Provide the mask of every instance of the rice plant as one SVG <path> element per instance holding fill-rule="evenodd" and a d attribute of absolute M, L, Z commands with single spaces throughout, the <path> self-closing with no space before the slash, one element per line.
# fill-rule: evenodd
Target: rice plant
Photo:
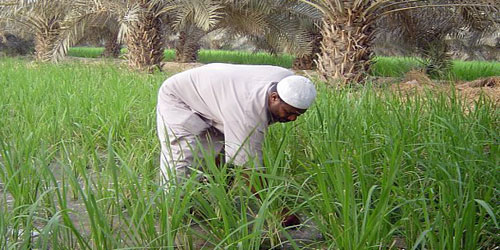
<path fill-rule="evenodd" d="M 159 147 L 155 127 L 155 108 L 158 87 L 170 73 L 140 74 L 112 65 L 68 62 L 64 64 L 39 64 L 20 59 L 1 58 L 0 63 L 0 219 L 0 249 L 104 249 L 127 248 L 150 249 L 198 249 L 202 248 L 253 249 L 396 249 L 403 246 L 407 249 L 492 249 L 498 244 L 498 167 L 499 111 L 494 102 L 483 96 L 471 106 L 456 91 L 446 95 L 429 92 L 412 95 L 404 95 L 369 86 L 358 89 L 333 90 L 318 82 L 319 97 L 312 108 L 295 123 L 271 125 L 264 147 L 265 172 L 247 172 L 242 168 L 215 164 L 213 153 L 203 151 L 204 159 L 199 159 L 204 182 L 192 177 L 168 192 L 159 183 Z M 284 228 L 281 224 L 283 208 L 301 216 L 302 224 L 297 228 Z M 297 232 L 317 229 L 319 236 L 300 241 Z M 247 186 L 248 181 L 258 188 L 258 198 Z M 266 178 L 266 186 L 259 185 L 259 177 Z"/>
<path fill-rule="evenodd" d="M 270 64 L 290 68 L 292 65 L 294 58 L 293 56 L 288 54 L 278 55 L 273 55 L 263 52 L 236 51 L 220 50 L 205 50 L 201 49 L 199 53 L 199 63 L 210 63 L 214 62 L 244 64 Z M 96 58 L 100 57 L 105 48 L 85 47 L 71 47 L 68 52 L 69 56 L 89 58 Z M 166 49 L 164 52 L 164 61 L 171 62 L 175 60 L 175 50 L 171 49 Z M 127 53 L 127 49 L 123 48 L 121 53 L 123 57 Z"/>

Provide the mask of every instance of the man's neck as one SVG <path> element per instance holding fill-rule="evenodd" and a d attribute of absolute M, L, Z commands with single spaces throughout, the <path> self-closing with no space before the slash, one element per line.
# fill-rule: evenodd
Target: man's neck
<path fill-rule="evenodd" d="M 272 82 L 268 89 L 267 88 L 266 103 L 266 109 L 268 121 L 268 125 L 275 123 L 277 121 L 274 121 L 273 117 L 269 109 L 269 103 L 270 99 L 269 97 L 272 92 L 273 88 L 275 88 L 278 82 Z"/>

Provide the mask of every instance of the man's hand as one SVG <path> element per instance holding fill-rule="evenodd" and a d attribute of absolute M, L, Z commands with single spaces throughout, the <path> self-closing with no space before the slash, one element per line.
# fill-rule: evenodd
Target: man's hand
<path fill-rule="evenodd" d="M 285 207 L 281 212 L 281 214 L 282 218 L 283 218 L 281 223 L 283 227 L 292 227 L 297 226 L 301 224 L 300 218 L 295 214 L 290 214 L 290 210 L 289 209 Z"/>
<path fill-rule="evenodd" d="M 296 215 L 294 214 L 290 214 L 290 210 L 288 208 L 284 207 L 281 212 L 280 215 L 282 218 L 281 225 L 286 228 L 286 227 L 290 227 L 297 226 L 301 224 L 300 218 Z M 242 175 L 247 184 L 250 188 L 251 191 L 260 201 L 261 199 L 260 195 L 257 192 L 255 185 L 252 185 L 251 180 L 249 174 L 243 172 Z M 265 179 L 261 176 L 259 176 L 258 179 L 258 184 L 257 184 L 261 189 L 265 187 L 266 183 Z"/>

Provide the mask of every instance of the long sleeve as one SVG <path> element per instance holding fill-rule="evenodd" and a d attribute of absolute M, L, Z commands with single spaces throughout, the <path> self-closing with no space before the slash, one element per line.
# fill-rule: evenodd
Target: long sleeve
<path fill-rule="evenodd" d="M 228 123 L 224 127 L 225 145 L 226 161 L 231 162 L 236 165 L 243 165 L 247 164 L 256 168 L 262 168 L 262 147 L 265 135 L 266 126 L 261 125 L 251 126 L 240 121 L 233 121 Z"/>

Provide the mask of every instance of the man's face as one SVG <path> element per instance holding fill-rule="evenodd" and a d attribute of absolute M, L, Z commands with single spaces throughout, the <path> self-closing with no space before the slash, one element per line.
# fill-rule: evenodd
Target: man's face
<path fill-rule="evenodd" d="M 304 113 L 305 113 L 306 109 L 298 109 L 294 107 L 291 106 L 280 99 L 276 92 L 274 92 L 270 94 L 269 99 L 269 110 L 271 114 L 273 122 L 279 122 L 284 123 L 297 120 L 295 119 L 299 116 Z"/>

